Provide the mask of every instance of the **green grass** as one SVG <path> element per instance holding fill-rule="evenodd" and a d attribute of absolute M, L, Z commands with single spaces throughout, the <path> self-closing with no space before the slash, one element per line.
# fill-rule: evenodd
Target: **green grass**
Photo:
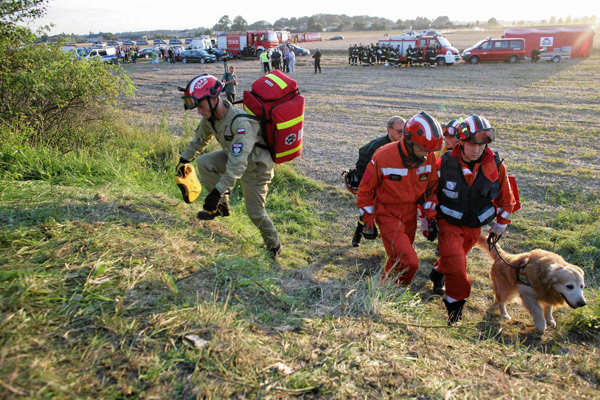
<path fill-rule="evenodd" d="M 563 139 L 577 131 L 572 125 L 549 132 L 540 121 L 529 122 L 519 134 L 507 129 L 507 135 L 533 143 L 528 150 L 545 153 L 550 163 L 541 169 L 534 159 L 510 159 L 510 172 L 527 173 L 521 181 L 523 208 L 516 214 L 501 245 L 514 253 L 542 246 L 585 268 L 588 306 L 575 310 L 557 309 L 558 326 L 541 337 L 534 332 L 532 318 L 519 306 L 508 305 L 514 320 L 500 322 L 487 277 L 490 262 L 476 249 L 469 256 L 469 274 L 474 283 L 462 326 L 447 328 L 440 298 L 432 297 L 427 275 L 436 258 L 434 245 L 418 237 L 415 244 L 422 266 L 409 290 L 379 279 L 385 255 L 380 241 L 365 242 L 357 250 L 348 244 L 355 220 L 354 198 L 339 188 L 303 177 L 294 163 L 277 168 L 266 206 L 281 235 L 284 251 L 276 263 L 269 258 L 257 230 L 246 215 L 239 185 L 231 195 L 232 217 L 201 223 L 194 218 L 201 202 L 185 205 L 173 180 L 174 166 L 194 127 L 185 119 L 182 137 L 170 136 L 165 123 L 153 130 L 137 128 L 116 120 L 114 125 L 89 128 L 113 132 L 99 148 L 73 150 L 64 154 L 50 148 L 30 148 L 13 139 L 0 140 L 0 344 L 0 398 L 437 398 L 594 398 L 599 396 L 600 291 L 598 285 L 600 258 L 600 207 L 597 190 L 570 184 L 573 176 L 581 177 L 583 168 L 565 165 L 571 155 L 569 146 L 551 144 L 559 130 Z M 345 108 L 314 105 L 316 111 L 329 110 L 344 114 Z M 575 157 L 594 158 L 596 153 L 584 147 Z M 582 176 L 597 181 L 597 169 Z"/>

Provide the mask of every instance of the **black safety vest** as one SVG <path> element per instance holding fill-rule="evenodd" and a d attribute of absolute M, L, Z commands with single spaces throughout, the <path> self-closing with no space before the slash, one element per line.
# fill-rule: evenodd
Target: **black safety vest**
<path fill-rule="evenodd" d="M 457 157 L 452 157 L 448 151 L 441 158 L 440 175 L 438 197 L 439 204 L 438 215 L 452 224 L 474 228 L 480 227 L 493 221 L 496 215 L 496 209 L 492 201 L 499 196 L 499 181 L 491 182 L 480 169 L 471 187 L 468 185 Z M 501 162 L 498 153 L 494 152 L 494 160 L 499 171 Z"/>

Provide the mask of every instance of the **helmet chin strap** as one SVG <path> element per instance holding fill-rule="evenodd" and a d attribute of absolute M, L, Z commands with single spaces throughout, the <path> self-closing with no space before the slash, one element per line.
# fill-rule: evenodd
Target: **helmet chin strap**
<path fill-rule="evenodd" d="M 420 166 L 426 161 L 426 157 L 418 158 L 414 153 L 413 149 L 414 143 L 406 143 L 406 137 L 402 140 L 404 141 L 404 145 L 408 152 L 408 156 L 405 156 L 403 152 L 400 152 L 403 162 L 409 168 L 415 168 Z"/>
<path fill-rule="evenodd" d="M 217 97 L 217 101 L 213 108 L 212 102 L 210 97 L 208 97 L 207 100 L 208 104 L 211 111 L 211 115 L 209 119 L 208 120 L 210 123 L 214 131 L 216 132 L 215 124 L 216 116 L 216 111 L 220 101 L 219 97 Z"/>

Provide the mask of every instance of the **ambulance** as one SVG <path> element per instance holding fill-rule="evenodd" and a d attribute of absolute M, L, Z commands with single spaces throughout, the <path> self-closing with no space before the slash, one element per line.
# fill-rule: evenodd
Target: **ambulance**
<path fill-rule="evenodd" d="M 401 62 L 406 62 L 406 50 L 410 45 L 413 49 L 418 47 L 424 49 L 432 45 L 436 47 L 437 51 L 436 58 L 436 63 L 438 66 L 451 65 L 458 62 L 460 59 L 459 51 L 444 37 L 439 34 L 427 35 L 423 36 L 412 32 L 408 32 L 401 35 L 389 36 L 378 40 L 379 46 L 385 45 L 387 47 L 391 47 L 395 50 L 399 49 L 401 56 Z"/>

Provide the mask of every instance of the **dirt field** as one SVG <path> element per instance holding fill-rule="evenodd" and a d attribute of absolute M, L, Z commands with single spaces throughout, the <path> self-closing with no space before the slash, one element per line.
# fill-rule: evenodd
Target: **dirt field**
<path fill-rule="evenodd" d="M 596 54 L 589 59 L 565 60 L 559 64 L 521 62 L 515 65 L 500 63 L 473 66 L 462 62 L 453 66 L 438 68 L 394 69 L 382 66 L 365 67 L 348 65 L 346 55 L 333 52 L 355 41 L 369 42 L 373 37 L 346 36 L 348 40 L 307 43 L 306 47 L 321 46 L 323 54 L 323 73 L 314 75 L 310 57 L 298 57 L 295 76 L 306 99 L 305 145 L 302 158 L 297 164 L 308 176 L 328 183 L 340 184 L 340 173 L 353 165 L 357 156 L 357 149 L 372 138 L 383 134 L 386 121 L 392 115 L 408 117 L 422 110 L 429 112 L 443 123 L 455 117 L 476 113 L 486 116 L 498 130 L 499 137 L 494 146 L 508 162 L 513 171 L 517 167 L 519 180 L 529 182 L 523 187 L 524 195 L 543 195 L 550 184 L 579 191 L 585 189 L 597 191 L 600 186 L 599 147 L 597 136 L 600 129 L 600 83 L 600 55 Z M 153 72 L 148 59 L 137 64 L 125 65 L 137 89 L 137 96 L 126 100 L 128 107 L 148 119 L 144 122 L 154 125 L 165 124 L 174 135 L 180 133 L 184 114 L 177 86 L 185 85 L 191 77 L 205 72 L 219 76 L 223 74 L 223 64 L 161 64 L 161 71 Z M 235 61 L 229 63 L 235 67 L 239 82 L 238 97 L 260 76 L 259 61 Z M 469 32 L 450 39 L 459 47 L 464 43 L 474 43 L 481 32 Z M 578 145 L 583 137 L 590 139 L 585 146 Z M 541 180 L 538 172 L 543 167 L 546 172 Z M 559 155 L 569 156 L 567 160 L 556 160 Z M 186 118 L 198 118 L 191 111 Z M 546 140 L 539 140 L 541 134 Z"/>

